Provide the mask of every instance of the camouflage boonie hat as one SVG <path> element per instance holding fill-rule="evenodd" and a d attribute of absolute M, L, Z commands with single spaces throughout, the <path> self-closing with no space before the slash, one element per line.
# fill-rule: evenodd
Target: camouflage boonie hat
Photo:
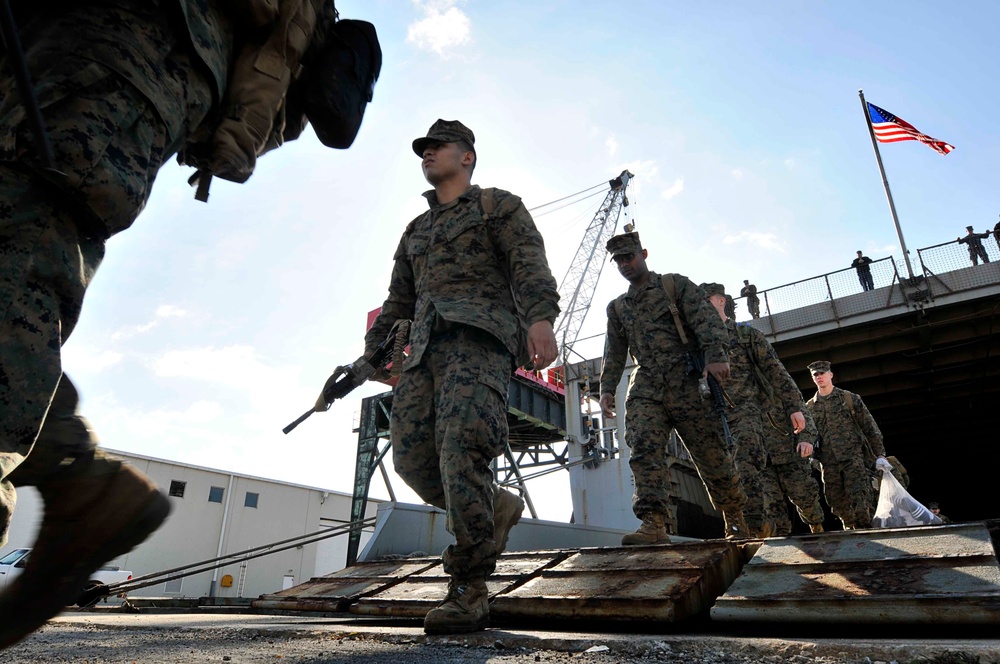
<path fill-rule="evenodd" d="M 458 121 L 450 121 L 439 119 L 429 128 L 427 135 L 414 140 L 412 146 L 416 155 L 422 157 L 423 152 L 427 145 L 434 142 L 446 143 L 463 141 L 472 147 L 473 154 L 475 151 L 474 145 L 475 139 L 474 132 Z"/>
<path fill-rule="evenodd" d="M 709 283 L 703 283 L 699 286 L 704 290 L 708 296 L 717 295 L 726 296 L 724 285 L 717 283 L 711 282 Z"/>
<path fill-rule="evenodd" d="M 831 371 L 831 363 L 828 361 L 817 361 L 812 363 L 807 366 L 811 373 L 812 374 L 827 372 Z"/>
<path fill-rule="evenodd" d="M 642 249 L 638 233 L 634 231 L 632 232 L 618 235 L 609 239 L 606 245 L 607 250 L 613 259 L 615 256 L 625 254 L 634 254 L 641 253 Z"/>

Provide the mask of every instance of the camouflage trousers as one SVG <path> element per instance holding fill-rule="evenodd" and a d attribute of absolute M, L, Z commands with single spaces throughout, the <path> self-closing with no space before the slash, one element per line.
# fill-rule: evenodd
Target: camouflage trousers
<path fill-rule="evenodd" d="M 33 136 L 27 127 L 7 62 L 0 58 L 0 414 L 0 542 L 5 541 L 16 498 L 15 486 L 52 482 L 86 464 L 69 463 L 94 457 L 96 441 L 87 423 L 77 412 L 78 397 L 75 387 L 62 372 L 61 348 L 78 320 L 85 292 L 103 258 L 106 238 L 131 224 L 144 206 L 159 166 L 175 152 L 181 139 L 170 140 L 166 126 L 149 100 L 112 70 L 62 51 L 59 35 L 43 35 L 25 46 L 59 173 L 43 176 L 25 163 L 33 153 Z M 199 125 L 211 106 L 212 93 L 203 74 L 196 74 L 188 56 L 167 42 L 162 48 L 169 72 L 190 72 L 186 126 Z"/>
<path fill-rule="evenodd" d="M 765 494 L 770 495 L 768 517 L 776 526 L 775 536 L 786 536 L 791 534 L 792 525 L 788 513 L 785 497 L 792 502 L 801 520 L 808 525 L 822 524 L 825 517 L 820 499 L 818 486 L 812 472 L 808 459 L 802 458 L 792 462 L 781 464 L 768 463 L 761 475 Z"/>
<path fill-rule="evenodd" d="M 747 525 L 753 533 L 759 532 L 768 516 L 773 510 L 771 504 L 773 495 L 765 491 L 762 476 L 767 459 L 764 441 L 762 417 L 759 411 L 751 409 L 729 415 L 729 425 L 736 448 L 734 458 L 739 475 L 747 500 L 744 515 Z"/>
<path fill-rule="evenodd" d="M 394 391 L 390 430 L 395 470 L 424 501 L 445 511 L 447 527 L 457 540 L 443 554 L 444 572 L 458 579 L 485 578 L 494 571 L 498 554 L 493 535 L 493 500 L 497 489 L 490 463 L 504 451 L 508 438 L 506 401 L 513 358 L 500 341 L 482 330 L 460 325 L 447 331 L 433 333 L 420 363 L 402 372 Z"/>
<path fill-rule="evenodd" d="M 626 401 L 626 442 L 630 450 L 630 465 L 635 481 L 633 510 L 638 519 L 649 513 L 668 514 L 671 500 L 669 470 L 666 451 L 671 429 L 675 429 L 690 453 L 714 505 L 719 509 L 727 511 L 741 511 L 746 507 L 747 497 L 742 487 L 732 452 L 727 446 L 719 415 L 715 413 L 709 401 L 701 398 L 694 377 L 678 372 L 667 375 L 665 388 L 660 399 L 629 395 Z"/>
<path fill-rule="evenodd" d="M 832 512 L 840 519 L 846 529 L 870 529 L 874 511 L 874 489 L 860 454 L 856 459 L 822 461 L 822 477 L 824 494 Z"/>

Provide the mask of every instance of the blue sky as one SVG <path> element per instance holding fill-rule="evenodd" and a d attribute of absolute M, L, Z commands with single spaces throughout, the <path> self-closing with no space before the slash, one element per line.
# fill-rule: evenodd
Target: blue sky
<path fill-rule="evenodd" d="M 530 208 L 606 181 L 628 167 L 635 175 L 630 210 L 655 269 L 736 287 L 747 277 L 763 289 L 848 266 L 858 248 L 873 258 L 901 256 L 857 93 L 957 149 L 946 157 L 916 142 L 880 146 L 909 250 L 954 239 L 970 223 L 981 231 L 997 222 L 997 134 L 990 120 L 1000 106 L 994 71 L 1000 44 L 988 27 L 1000 24 L 1000 3 L 910 2 L 904 10 L 858 2 L 680 3 L 533 2 L 340 0 L 341 16 L 374 22 L 383 47 L 384 67 L 357 141 L 346 151 L 327 150 L 309 133 L 260 159 L 255 175 L 244 186 L 215 180 L 208 205 L 194 200 L 187 171 L 172 162 L 161 171 L 148 206 L 132 229 L 112 239 L 77 328 L 65 347 L 65 367 L 81 389 L 84 411 L 107 447 L 337 490 L 351 491 L 360 398 L 382 390 L 369 385 L 285 437 L 280 429 L 310 406 L 332 369 L 360 355 L 366 315 L 384 299 L 395 245 L 406 222 L 426 208 L 420 193 L 427 188 L 409 144 L 437 118 L 460 119 L 475 131 L 480 161 L 473 182 L 517 192 Z M 600 198 L 538 218 L 556 279 L 561 281 Z M 581 337 L 601 333 L 605 303 L 625 288 L 615 270 L 605 269 Z M 569 499 L 561 480 L 550 480 L 534 500 L 544 518 L 568 519 Z M 589 357 L 600 354 L 600 340 L 579 349 Z M 386 495 L 376 479 L 372 494 Z"/>

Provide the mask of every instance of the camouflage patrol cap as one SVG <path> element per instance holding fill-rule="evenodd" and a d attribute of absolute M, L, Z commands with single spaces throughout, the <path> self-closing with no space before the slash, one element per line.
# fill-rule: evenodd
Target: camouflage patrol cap
<path fill-rule="evenodd" d="M 704 283 L 700 284 L 700 288 L 704 290 L 708 296 L 717 295 L 726 296 L 725 288 L 722 284 L 712 282 L 708 283 Z"/>
<path fill-rule="evenodd" d="M 616 255 L 641 253 L 642 249 L 638 233 L 634 231 L 633 232 L 617 235 L 609 239 L 605 247 L 613 259 Z"/>
<path fill-rule="evenodd" d="M 968 232 L 973 232 L 974 229 L 973 226 L 967 226 L 966 228 Z"/>
<path fill-rule="evenodd" d="M 474 132 L 457 120 L 450 121 L 438 119 L 429 129 L 426 136 L 415 139 L 412 144 L 413 149 L 416 155 L 422 157 L 424 150 L 428 144 L 436 142 L 445 143 L 463 141 L 469 145 L 475 154 L 474 144 L 475 140 Z"/>
<path fill-rule="evenodd" d="M 807 366 L 811 373 L 812 374 L 827 372 L 831 371 L 831 363 L 828 361 L 817 361 L 812 363 Z"/>

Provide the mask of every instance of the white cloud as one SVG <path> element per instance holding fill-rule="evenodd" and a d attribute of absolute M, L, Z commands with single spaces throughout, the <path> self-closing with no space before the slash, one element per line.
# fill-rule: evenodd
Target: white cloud
<path fill-rule="evenodd" d="M 172 378 L 185 378 L 219 384 L 246 391 L 252 391 L 260 386 L 272 386 L 288 385 L 295 382 L 299 373 L 299 368 L 271 366 L 262 361 L 250 345 L 234 345 L 221 348 L 205 348 L 167 351 L 152 361 L 152 368 L 157 376 Z"/>
<path fill-rule="evenodd" d="M 774 251 L 781 253 L 787 253 L 784 244 L 777 235 L 770 233 L 766 233 L 750 231 L 744 231 L 738 234 L 730 234 L 723 237 L 723 244 L 738 244 L 751 245 L 762 249 Z"/>
<path fill-rule="evenodd" d="M 97 373 L 117 364 L 122 360 L 123 355 L 112 351 L 96 351 L 91 348 L 84 348 L 73 345 L 68 345 L 63 348 L 62 355 L 63 366 L 74 373 Z"/>
<path fill-rule="evenodd" d="M 666 189 L 662 191 L 662 196 L 665 200 L 669 200 L 679 195 L 684 190 L 684 181 L 683 177 L 679 177 Z"/>
<path fill-rule="evenodd" d="M 158 318 L 179 317 L 183 317 L 187 315 L 187 311 L 173 305 L 160 305 L 156 311 L 156 315 Z"/>
<path fill-rule="evenodd" d="M 137 335 L 147 332 L 157 326 L 159 322 L 155 320 L 147 323 L 124 327 L 112 333 L 111 338 L 113 340 L 118 340 L 127 339 Z"/>
<path fill-rule="evenodd" d="M 606 139 L 605 144 L 607 147 L 609 152 L 609 156 L 614 156 L 617 154 L 618 146 L 618 142 L 615 136 L 611 135 Z"/>
<path fill-rule="evenodd" d="M 187 311 L 176 306 L 167 304 L 168 305 L 160 305 L 156 310 L 155 315 L 155 319 L 146 323 L 125 327 L 112 333 L 111 338 L 115 340 L 127 339 L 149 331 L 159 325 L 160 319 L 169 318 L 180 318 L 188 315 Z"/>
<path fill-rule="evenodd" d="M 783 163 L 787 169 L 791 170 L 795 168 L 797 164 L 796 160 L 792 158 L 786 158 Z"/>
<path fill-rule="evenodd" d="M 742 179 L 743 177 L 743 171 L 740 169 L 733 169 L 731 172 L 732 177 L 736 180 L 738 181 Z"/>
<path fill-rule="evenodd" d="M 471 23 L 469 18 L 458 6 L 456 0 L 431 0 L 424 2 L 415 0 L 415 4 L 424 17 L 408 26 L 407 42 L 420 49 L 434 52 L 446 59 L 451 49 L 471 42 Z"/>

